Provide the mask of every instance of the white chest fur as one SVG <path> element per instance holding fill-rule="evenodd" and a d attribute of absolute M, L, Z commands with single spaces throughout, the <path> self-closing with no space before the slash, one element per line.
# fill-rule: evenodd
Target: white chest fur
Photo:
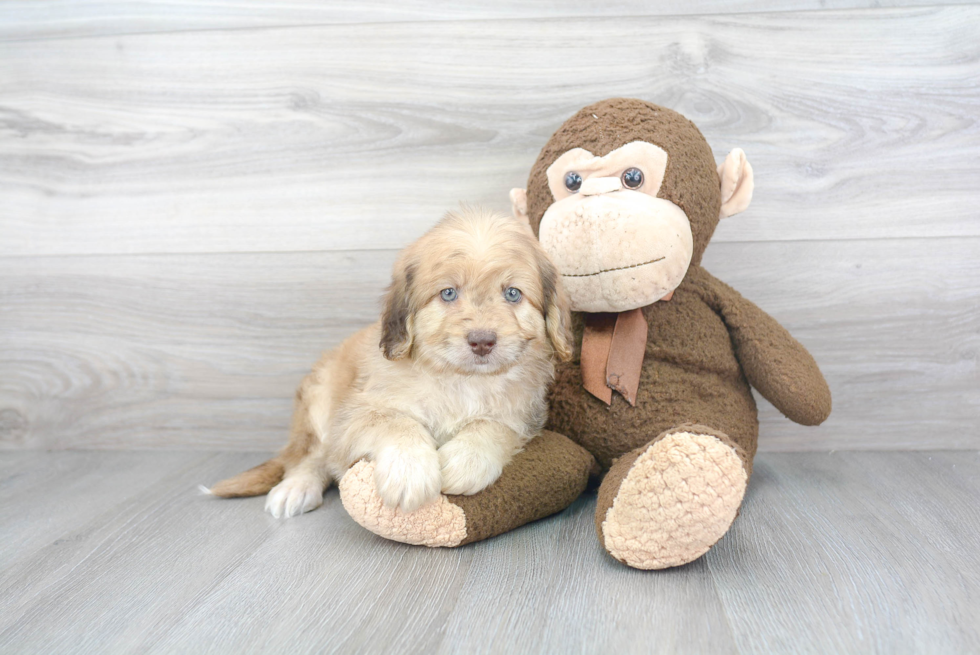
<path fill-rule="evenodd" d="M 490 420 L 502 423 L 522 433 L 525 429 L 527 408 L 530 399 L 526 398 L 527 390 L 515 380 L 512 373 L 496 376 L 478 376 L 448 375 L 439 377 L 419 386 L 420 392 L 406 410 L 428 429 L 440 446 L 452 439 L 463 426 L 475 420 Z"/>

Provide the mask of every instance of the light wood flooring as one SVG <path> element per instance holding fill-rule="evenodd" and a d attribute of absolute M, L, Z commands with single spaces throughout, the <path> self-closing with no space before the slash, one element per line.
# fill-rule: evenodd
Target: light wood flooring
<path fill-rule="evenodd" d="M 452 550 L 405 546 L 380 539 L 359 527 L 344 512 L 335 488 L 327 492 L 323 508 L 293 520 L 276 520 L 262 511 L 262 498 L 228 501 L 200 495 L 194 488 L 262 461 L 263 454 L 180 452 L 13 452 L 0 455 L 0 653 L 976 653 L 980 648 L 980 451 L 768 453 L 759 456 L 745 507 L 730 533 L 703 558 L 686 567 L 646 573 L 621 566 L 600 550 L 593 527 L 594 497 L 587 494 L 563 513 L 486 542 Z"/>

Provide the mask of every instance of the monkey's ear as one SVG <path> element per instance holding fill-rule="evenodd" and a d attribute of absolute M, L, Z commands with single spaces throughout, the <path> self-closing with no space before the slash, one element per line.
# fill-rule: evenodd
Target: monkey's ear
<path fill-rule="evenodd" d="M 744 153 L 739 147 L 731 151 L 722 164 L 718 166 L 718 173 L 720 178 L 721 200 L 720 218 L 725 218 L 745 210 L 751 202 L 754 186 L 753 170 Z"/>
<path fill-rule="evenodd" d="M 415 265 L 401 260 L 396 265 L 392 281 L 385 298 L 381 322 L 381 337 L 380 344 L 384 357 L 390 360 L 400 359 L 408 355 L 411 350 L 413 338 L 412 313 L 412 286 L 415 273 Z"/>
<path fill-rule="evenodd" d="M 570 303 L 561 286 L 557 269 L 542 249 L 538 253 L 538 264 L 543 292 L 543 311 L 545 318 L 547 336 L 555 353 L 561 361 L 566 362 L 571 360 L 573 353 L 571 329 Z"/>
<path fill-rule="evenodd" d="M 510 198 L 512 205 L 512 211 L 515 218 L 530 228 L 530 223 L 527 212 L 527 195 L 525 189 L 515 188 L 510 191 Z"/>

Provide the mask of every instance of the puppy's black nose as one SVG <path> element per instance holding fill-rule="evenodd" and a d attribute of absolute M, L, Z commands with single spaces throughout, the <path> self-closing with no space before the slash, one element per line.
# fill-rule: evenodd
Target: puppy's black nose
<path fill-rule="evenodd" d="M 492 350 L 496 343 L 496 332 L 485 330 L 471 331 L 467 336 L 468 342 L 473 352 L 480 356 L 487 356 Z"/>

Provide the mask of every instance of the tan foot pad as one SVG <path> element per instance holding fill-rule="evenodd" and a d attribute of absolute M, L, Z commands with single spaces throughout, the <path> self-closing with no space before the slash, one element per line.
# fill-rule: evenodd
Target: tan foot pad
<path fill-rule="evenodd" d="M 343 506 L 350 516 L 363 527 L 382 537 L 403 543 L 436 547 L 452 547 L 460 544 L 466 536 L 466 525 L 465 516 L 461 508 L 451 503 L 443 496 L 411 513 L 404 513 L 400 510 L 386 507 L 377 493 L 374 478 L 375 463 L 361 460 L 348 470 L 338 485 Z"/>
<path fill-rule="evenodd" d="M 640 569 L 659 569 L 682 565 L 699 558 L 726 533 L 736 516 L 746 488 L 747 476 L 741 460 L 732 447 L 713 436 L 686 432 L 676 432 L 667 435 L 652 445 L 637 458 L 624 479 L 602 524 L 605 547 L 613 557 L 632 567 Z"/>

